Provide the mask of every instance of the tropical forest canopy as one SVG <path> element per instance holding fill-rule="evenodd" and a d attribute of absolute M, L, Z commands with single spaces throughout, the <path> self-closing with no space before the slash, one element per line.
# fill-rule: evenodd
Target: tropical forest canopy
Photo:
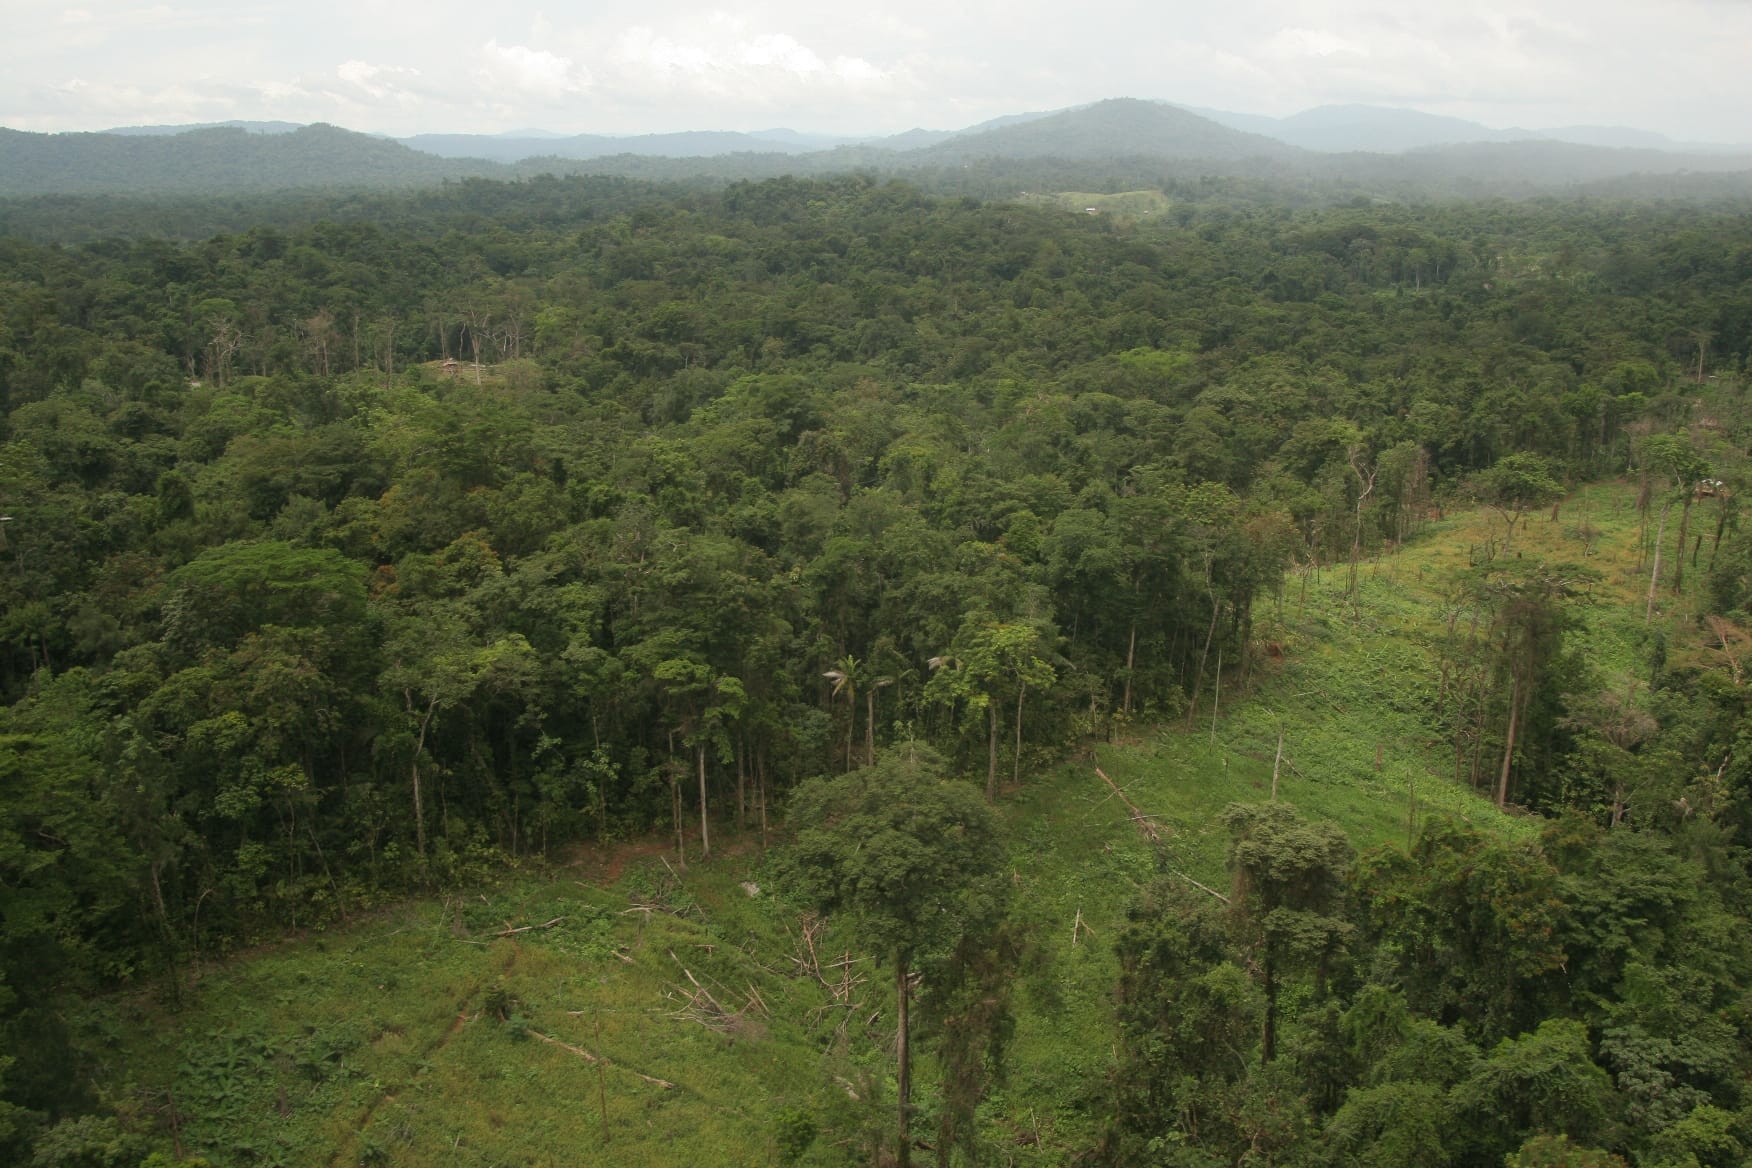
<path fill-rule="evenodd" d="M 924 750 L 989 801 L 1090 738 L 1206 715 L 1225 680 L 1271 651 L 1257 630 L 1290 571 L 1345 573 L 1412 538 L 1444 508 L 1485 505 L 1499 518 L 1455 579 L 1436 697 L 1423 710 L 1452 761 L 1451 782 L 1549 819 L 1542 844 L 1509 844 L 1473 827 L 1433 820 L 1405 850 L 1358 853 L 1332 825 L 1239 805 L 1227 818 L 1233 884 L 1224 902 L 1178 882 L 1147 891 L 1124 938 L 1113 1032 L 1118 1069 L 1087 1102 L 1092 1135 L 1082 1152 L 1114 1163 L 1735 1164 L 1749 1147 L 1745 849 L 1752 795 L 1738 656 L 1730 673 L 1669 662 L 1658 637 L 1637 664 L 1640 689 L 1603 696 L 1599 666 L 1575 649 L 1587 565 L 1516 555 L 1530 517 L 1571 484 L 1628 475 L 1643 493 L 1650 621 L 1678 591 L 1712 624 L 1724 655 L 1743 643 L 1752 557 L 1735 505 L 1749 420 L 1742 391 L 1752 349 L 1752 222 L 1741 205 L 1485 202 L 1290 209 L 1264 200 L 1171 197 L 1162 212 L 1131 222 L 1052 207 L 944 198 L 870 177 L 651 187 L 626 179 L 471 180 L 429 192 L 277 205 L 276 224 L 175 243 L 140 232 L 127 204 L 74 204 L 76 245 L 0 236 L 0 1139 L 76 1160 L 68 1126 L 99 1112 L 151 1142 L 99 1097 L 61 1020 L 69 997 L 137 984 L 175 984 L 187 963 L 587 842 L 666 832 L 697 860 L 718 832 L 778 830 L 796 790 L 826 825 L 796 865 L 825 907 L 902 920 L 883 950 L 963 986 L 991 972 L 898 910 L 867 905 L 827 874 L 836 795 L 809 782 L 848 771 L 898 783 L 889 750 Z M 235 222 L 238 204 L 185 204 L 182 224 Z M 960 1105 L 974 1115 L 984 1080 L 964 1077 Z"/>

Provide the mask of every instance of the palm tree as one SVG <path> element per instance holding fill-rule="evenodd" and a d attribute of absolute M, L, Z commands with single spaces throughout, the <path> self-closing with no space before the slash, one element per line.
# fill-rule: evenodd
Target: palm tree
<path fill-rule="evenodd" d="M 824 672 L 822 676 L 832 683 L 832 696 L 836 698 L 844 694 L 849 706 L 845 754 L 847 772 L 853 768 L 853 746 L 855 731 L 855 702 L 860 687 L 864 692 L 866 707 L 866 765 L 874 765 L 874 711 L 876 691 L 895 683 L 895 678 L 890 676 L 871 676 L 869 662 L 860 662 L 855 656 L 847 655 L 839 660 L 833 668 Z"/>
<path fill-rule="evenodd" d="M 837 662 L 835 667 L 824 672 L 822 676 L 832 683 L 831 697 L 838 698 L 843 692 L 849 706 L 848 713 L 847 738 L 845 752 L 845 769 L 849 772 L 852 768 L 853 737 L 855 726 L 855 700 L 860 677 L 861 664 L 854 656 L 846 655 Z"/>

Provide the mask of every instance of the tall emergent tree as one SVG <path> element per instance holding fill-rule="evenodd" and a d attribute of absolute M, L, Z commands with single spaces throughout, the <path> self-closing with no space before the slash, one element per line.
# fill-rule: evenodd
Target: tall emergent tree
<path fill-rule="evenodd" d="M 963 937 L 995 927 L 1002 912 L 1004 852 L 997 819 L 970 784 L 946 777 L 940 757 L 921 745 L 881 754 L 874 765 L 836 777 L 811 779 L 797 788 L 790 817 L 797 829 L 796 839 L 779 860 L 782 879 L 797 897 L 823 912 L 849 914 L 872 949 L 893 962 L 897 999 L 896 1041 L 898 1114 L 896 1161 L 903 1168 L 910 1163 L 910 1084 L 909 1011 L 914 970 L 925 960 L 947 954 Z"/>
<path fill-rule="evenodd" d="M 1324 993 L 1329 964 L 1351 936 L 1352 927 L 1345 919 L 1344 904 L 1352 851 L 1344 832 L 1331 822 L 1308 823 L 1287 803 L 1233 804 L 1222 814 L 1232 838 L 1228 860 L 1233 882 L 1229 908 L 1240 940 L 1252 954 L 1266 1002 L 1260 1048 L 1262 1063 L 1270 1063 L 1276 1055 L 1280 982 L 1285 973 L 1304 966 L 1314 970 L 1317 995 Z"/>

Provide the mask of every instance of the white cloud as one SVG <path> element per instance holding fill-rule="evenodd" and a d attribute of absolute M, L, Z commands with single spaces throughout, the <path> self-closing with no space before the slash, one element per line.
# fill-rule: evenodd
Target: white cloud
<path fill-rule="evenodd" d="M 85 128 L 106 128 L 114 125 L 219 121 L 239 116 L 237 95 L 203 88 L 199 85 L 177 84 L 160 87 L 147 87 L 75 76 L 45 86 L 46 95 L 61 109 L 76 112 L 89 120 Z"/>
<path fill-rule="evenodd" d="M 379 65 L 356 59 L 344 62 L 335 69 L 336 75 L 360 94 L 379 102 L 387 100 L 405 102 L 416 100 L 418 96 L 407 84 L 421 75 L 419 69 L 407 66 Z"/>
<path fill-rule="evenodd" d="M 1213 5 L 1025 0 L 894 0 L 856 7 L 783 0 L 640 0 L 636 6 L 556 5 L 550 0 L 369 0 L 6 0 L 10 41 L 0 80 L 0 124 L 33 129 L 88 129 L 151 117 L 324 119 L 370 131 L 493 130 L 539 126 L 564 131 L 632 132 L 774 126 L 865 132 L 965 125 L 999 114 L 1049 109 L 1111 96 L 1134 96 L 1278 115 L 1332 101 L 1409 105 L 1505 126 L 1614 121 L 1693 136 L 1744 137 L 1752 96 L 1752 4 L 1719 0 L 1446 0 L 1390 5 L 1384 0 L 1229 0 Z"/>
<path fill-rule="evenodd" d="M 533 96 L 551 99 L 584 92 L 592 86 L 589 71 L 579 67 L 570 59 L 542 49 L 535 49 L 522 45 L 502 46 L 490 39 L 480 50 L 480 64 L 475 72 L 486 84 L 514 89 Z"/>
<path fill-rule="evenodd" d="M 1282 28 L 1265 44 L 1266 55 L 1286 59 L 1306 57 L 1330 57 L 1340 53 L 1366 57 L 1370 55 L 1368 47 L 1328 31 L 1296 27 Z"/>
<path fill-rule="evenodd" d="M 788 33 L 746 34 L 738 21 L 720 15 L 711 23 L 730 36 L 708 42 L 677 39 L 643 25 L 627 29 L 618 40 L 614 62 L 622 82 L 630 88 L 681 91 L 764 103 L 818 89 L 854 89 L 879 87 L 893 79 L 893 74 L 858 56 L 838 55 L 826 58 Z"/>

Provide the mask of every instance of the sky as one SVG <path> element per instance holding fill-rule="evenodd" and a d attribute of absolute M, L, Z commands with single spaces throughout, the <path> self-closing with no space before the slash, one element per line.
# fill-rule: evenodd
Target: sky
<path fill-rule="evenodd" d="M 888 0 L 857 5 L 791 0 L 717 6 L 673 0 L 461 3 L 456 0 L 71 0 L 6 0 L 9 49 L 0 76 L 0 126 L 47 132 L 231 120 L 319 121 L 379 133 L 547 131 L 620 134 L 712 129 L 884 134 L 912 128 L 957 129 L 1003 114 L 1056 109 L 1112 97 L 1138 97 L 1277 117 L 1333 102 L 1397 106 L 1472 119 L 1497 128 L 1619 124 L 1698 141 L 1752 141 L 1752 0 L 1532 0 L 1522 3 L 1274 0 L 1162 1 Z"/>

